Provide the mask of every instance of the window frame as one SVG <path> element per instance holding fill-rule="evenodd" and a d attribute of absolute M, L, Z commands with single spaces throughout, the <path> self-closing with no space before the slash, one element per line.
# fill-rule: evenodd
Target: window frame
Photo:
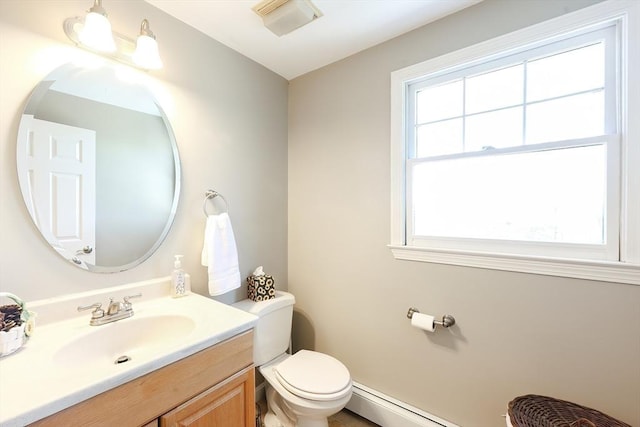
<path fill-rule="evenodd" d="M 609 0 L 572 13 L 396 71 L 391 73 L 391 234 L 389 247 L 396 259 L 428 262 L 604 281 L 640 285 L 640 166 L 640 125 L 632 123 L 631 117 L 640 117 L 640 81 L 628 78 L 640 74 L 640 2 L 624 0 Z M 598 28 L 613 22 L 617 27 L 621 69 L 619 74 L 620 102 L 620 140 L 608 141 L 607 146 L 620 150 L 621 165 L 620 206 L 619 261 L 604 261 L 589 259 L 571 259 L 556 255 L 542 256 L 521 254 L 517 255 L 496 246 L 491 250 L 491 244 L 480 250 L 445 244 L 459 239 L 439 239 L 424 246 L 407 245 L 407 231 L 405 194 L 409 194 L 410 189 L 407 183 L 407 128 L 404 116 L 407 112 L 407 88 L 409 84 L 424 79 L 425 75 L 443 74 L 513 52 L 521 51 L 523 46 L 531 48 L 566 38 L 568 34 L 581 33 L 587 28 Z"/>

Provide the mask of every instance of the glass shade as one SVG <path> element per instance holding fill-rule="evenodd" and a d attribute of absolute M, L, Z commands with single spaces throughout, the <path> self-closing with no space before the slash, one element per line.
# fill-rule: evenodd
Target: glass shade
<path fill-rule="evenodd" d="M 144 69 L 160 69 L 163 65 L 159 55 L 158 45 L 155 39 L 146 35 L 140 35 L 137 40 L 136 49 L 133 55 L 133 60 L 135 64 Z"/>
<path fill-rule="evenodd" d="M 78 36 L 81 43 L 90 48 L 102 52 L 114 52 L 116 48 L 112 32 L 110 23 L 106 16 L 95 12 L 89 12 L 86 17 L 83 28 L 80 31 Z"/>

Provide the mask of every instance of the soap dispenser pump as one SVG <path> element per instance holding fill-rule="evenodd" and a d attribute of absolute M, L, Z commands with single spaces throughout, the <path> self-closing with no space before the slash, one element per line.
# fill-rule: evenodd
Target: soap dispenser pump
<path fill-rule="evenodd" d="M 189 278 L 182 268 L 181 261 L 182 255 L 175 255 L 174 268 L 171 275 L 171 297 L 180 297 L 188 295 L 189 291 Z"/>

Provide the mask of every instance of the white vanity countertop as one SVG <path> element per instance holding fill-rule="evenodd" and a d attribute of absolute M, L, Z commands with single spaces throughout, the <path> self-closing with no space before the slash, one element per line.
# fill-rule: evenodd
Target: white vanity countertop
<path fill-rule="evenodd" d="M 169 284 L 167 277 L 108 289 L 26 304 L 26 308 L 37 313 L 35 331 L 25 345 L 13 354 L 0 358 L 0 427 L 24 426 L 202 350 L 250 329 L 256 324 L 257 317 L 233 307 L 196 294 L 174 299 L 168 296 Z M 77 313 L 76 306 L 101 302 L 106 312 L 109 296 L 121 301 L 123 296 L 139 293 L 144 295 L 140 298 L 131 299 L 135 316 L 100 326 L 89 326 L 90 312 Z M 116 345 L 114 350 L 107 341 L 118 335 L 131 335 L 135 335 L 130 338 L 125 351 L 132 360 L 116 365 L 115 360 L 123 350 Z M 162 327 L 137 337 L 136 329 L 156 324 Z M 164 340 L 164 329 L 167 325 L 172 330 Z"/>

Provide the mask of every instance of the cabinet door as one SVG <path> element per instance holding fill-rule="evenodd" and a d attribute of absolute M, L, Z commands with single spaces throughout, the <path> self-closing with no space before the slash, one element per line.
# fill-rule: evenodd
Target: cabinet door
<path fill-rule="evenodd" d="M 255 426 L 255 388 L 254 367 L 250 366 L 222 382 L 198 395 L 166 414 L 160 417 L 160 427 L 244 427 Z"/>

